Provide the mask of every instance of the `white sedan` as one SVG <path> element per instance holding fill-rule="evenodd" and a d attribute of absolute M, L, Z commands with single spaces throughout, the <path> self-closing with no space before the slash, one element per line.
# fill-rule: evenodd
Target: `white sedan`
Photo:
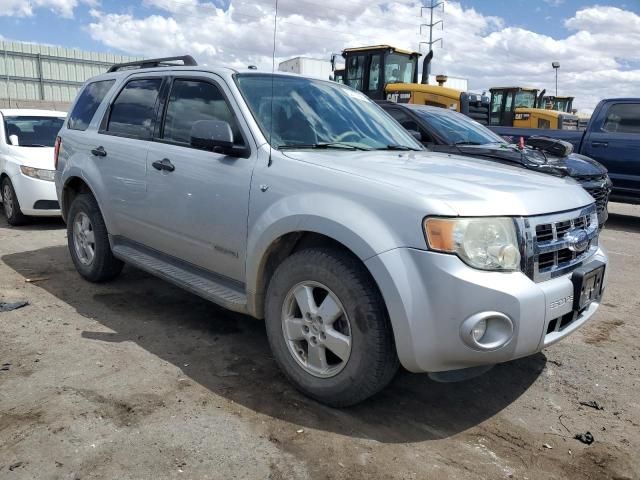
<path fill-rule="evenodd" d="M 57 135 L 65 120 L 66 113 L 57 111 L 18 109 L 0 109 L 0 196 L 8 222 L 12 225 L 19 225 L 26 222 L 28 216 L 60 216 L 60 208 L 56 193 L 54 181 L 54 147 Z"/>

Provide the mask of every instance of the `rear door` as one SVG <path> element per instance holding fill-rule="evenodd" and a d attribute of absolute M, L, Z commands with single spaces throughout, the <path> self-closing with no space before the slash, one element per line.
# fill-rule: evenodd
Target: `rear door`
<path fill-rule="evenodd" d="M 168 87 L 168 97 L 163 108 L 163 122 L 149 151 L 147 162 L 147 176 L 149 196 L 145 217 L 148 227 L 144 241 L 150 247 L 179 259 L 196 265 L 233 280 L 243 281 L 246 250 L 248 207 L 251 176 L 256 157 L 256 150 L 248 129 L 226 84 L 218 76 L 199 72 L 197 76 L 175 76 Z M 238 157 L 195 148 L 190 146 L 190 130 L 197 120 L 223 120 L 231 125 Z M 173 171 L 155 169 L 154 162 L 171 162 Z"/>
<path fill-rule="evenodd" d="M 583 142 L 582 153 L 593 158 L 603 164 L 609 171 L 609 175 L 613 182 L 614 194 L 626 196 L 640 196 L 640 102 L 621 102 L 607 104 L 597 118 L 593 119 L 593 123 Z"/>
<path fill-rule="evenodd" d="M 113 98 L 103 118 L 97 134 L 90 146 L 95 166 L 99 171 L 107 197 L 102 200 L 108 202 L 112 222 L 110 233 L 137 240 L 144 235 L 147 223 L 146 213 L 147 201 L 146 157 L 153 135 L 158 105 L 159 92 L 164 79 L 157 75 L 134 75 L 127 80 Z"/>

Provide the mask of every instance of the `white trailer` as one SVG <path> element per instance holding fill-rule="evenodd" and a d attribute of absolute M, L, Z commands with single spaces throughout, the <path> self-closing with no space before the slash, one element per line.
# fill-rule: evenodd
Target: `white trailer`
<path fill-rule="evenodd" d="M 330 61 L 320 59 L 305 57 L 297 57 L 284 61 L 279 64 L 278 70 L 283 72 L 296 73 L 315 78 L 328 80 L 333 74 Z M 336 65 L 336 68 L 343 68 L 340 66 Z"/>

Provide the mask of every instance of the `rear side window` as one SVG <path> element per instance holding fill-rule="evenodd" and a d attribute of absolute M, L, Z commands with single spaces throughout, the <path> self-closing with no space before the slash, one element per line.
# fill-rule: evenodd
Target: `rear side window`
<path fill-rule="evenodd" d="M 614 104 L 609 110 L 603 127 L 603 131 L 619 133 L 631 133 L 640 134 L 640 104 Z"/>
<path fill-rule="evenodd" d="M 156 102 L 162 79 L 158 78 L 138 79 L 129 81 L 112 104 L 107 131 L 114 134 L 143 139 L 151 139 L 153 134 Z"/>
<path fill-rule="evenodd" d="M 234 144 L 244 146 L 243 139 L 232 111 L 218 87 L 208 82 L 182 79 L 176 79 L 173 84 L 167 108 L 162 138 L 170 141 L 189 144 L 190 140 L 191 128 L 196 121 L 203 120 L 216 120 L 228 122 L 231 127 L 234 137 Z"/>
<path fill-rule="evenodd" d="M 106 95 L 116 81 L 114 80 L 104 80 L 90 83 L 83 89 L 69 117 L 68 124 L 69 129 L 85 131 L 87 129 L 96 111 Z"/>

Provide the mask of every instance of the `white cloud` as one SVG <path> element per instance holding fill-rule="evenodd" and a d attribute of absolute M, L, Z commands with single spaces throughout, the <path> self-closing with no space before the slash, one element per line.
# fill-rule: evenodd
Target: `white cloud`
<path fill-rule="evenodd" d="M 65 18 L 72 18 L 74 10 L 80 3 L 94 4 L 96 0 L 2 0 L 0 7 L 0 16 L 28 17 L 33 16 L 36 10 L 41 9 L 47 9 Z"/>
<path fill-rule="evenodd" d="M 436 48 L 432 72 L 468 78 L 471 90 L 478 91 L 505 84 L 538 86 L 552 93 L 555 79 L 551 61 L 560 61 L 559 93 L 575 95 L 577 108 L 593 108 L 600 98 L 624 95 L 639 96 L 640 69 L 630 67 L 640 62 L 640 15 L 614 7 L 585 7 L 564 22 L 570 34 L 560 39 L 508 25 L 499 17 L 490 16 L 452 1 L 447 3 L 444 13 L 436 13 L 444 19 L 444 30 L 435 33 L 444 38 L 444 48 Z M 203 64 L 224 64 L 239 67 L 254 64 L 263 69 L 271 68 L 275 0 L 232 0 L 227 12 L 216 6 L 218 2 L 200 2 L 196 0 L 143 0 L 143 6 L 154 8 L 145 15 L 108 11 L 106 2 L 87 27 L 92 38 L 108 46 L 131 54 L 151 56 L 191 53 Z M 295 56 L 309 56 L 328 59 L 331 54 L 347 47 L 386 43 L 415 50 L 425 38 L 419 36 L 419 25 L 426 20 L 419 18 L 421 1 L 411 0 L 279 0 L 276 48 L 277 61 Z"/>

